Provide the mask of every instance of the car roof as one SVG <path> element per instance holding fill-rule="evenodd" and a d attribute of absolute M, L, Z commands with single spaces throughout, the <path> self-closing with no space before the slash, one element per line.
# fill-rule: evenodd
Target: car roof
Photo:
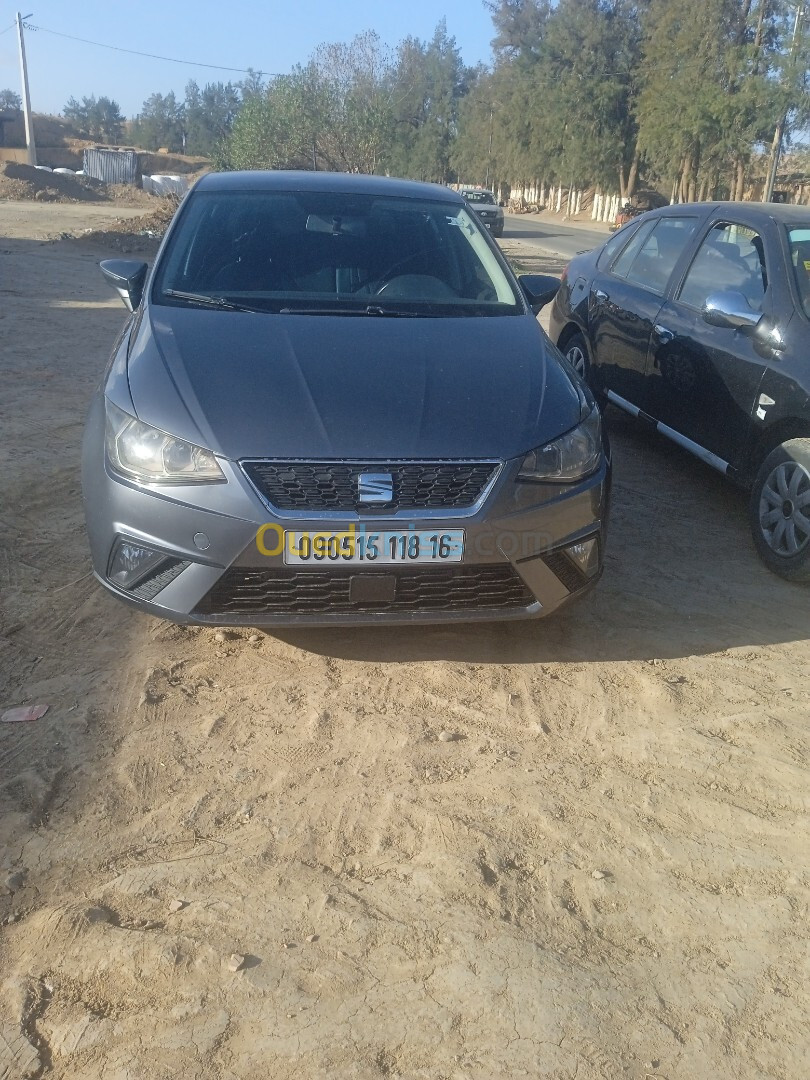
<path fill-rule="evenodd" d="M 722 215 L 726 213 L 737 218 L 743 218 L 754 224 L 762 224 L 769 220 L 790 224 L 806 224 L 810 219 L 810 206 L 790 204 L 719 201 L 711 203 L 693 203 L 673 204 L 647 213 L 662 216 L 668 216 L 697 211 L 706 216 Z"/>
<path fill-rule="evenodd" d="M 290 191 L 335 192 L 339 193 L 438 200 L 458 204 L 462 201 L 457 193 L 441 185 L 370 175 L 312 171 L 263 170 L 210 173 L 204 175 L 194 187 L 201 191 Z"/>

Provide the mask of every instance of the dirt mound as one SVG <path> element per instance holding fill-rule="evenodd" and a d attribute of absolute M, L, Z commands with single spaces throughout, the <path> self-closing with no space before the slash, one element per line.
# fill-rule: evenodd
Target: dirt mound
<path fill-rule="evenodd" d="M 84 176 L 50 172 L 27 165 L 13 162 L 5 162 L 0 165 L 0 199 L 49 201 L 56 202 L 105 201 L 109 198 L 104 184 L 100 181 Z"/>
<path fill-rule="evenodd" d="M 116 219 L 110 227 L 100 230 L 90 230 L 74 237 L 79 240 L 97 246 L 114 249 L 123 253 L 155 254 L 181 200 L 176 196 L 168 196 L 161 198 L 153 196 L 144 196 L 153 204 L 158 204 L 153 212 L 140 217 Z"/>
<path fill-rule="evenodd" d="M 116 202 L 131 205 L 149 207 L 156 203 L 156 197 L 131 184 L 105 184 L 101 181 L 90 177 L 65 173 L 50 172 L 24 164 L 4 161 L 0 166 L 0 199 L 17 201 L 26 200 L 69 203 L 84 202 Z"/>

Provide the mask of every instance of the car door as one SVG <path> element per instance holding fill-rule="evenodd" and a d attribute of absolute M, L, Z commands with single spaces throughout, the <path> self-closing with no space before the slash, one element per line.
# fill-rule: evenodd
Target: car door
<path fill-rule="evenodd" d="M 677 291 L 658 311 L 651 346 L 648 370 L 648 412 L 657 420 L 701 448 L 721 460 L 712 462 L 722 469 L 724 462 L 736 466 L 744 451 L 768 354 L 750 332 L 714 326 L 702 320 L 702 308 L 709 294 L 731 290 L 742 293 L 754 313 L 770 310 L 767 293 L 768 267 L 764 237 L 740 221 L 725 219 L 713 222 L 702 239 Z"/>
<path fill-rule="evenodd" d="M 588 320 L 592 345 L 591 379 L 596 390 L 610 393 L 624 404 L 646 411 L 646 371 L 651 338 L 670 278 L 698 224 L 698 218 L 687 215 L 679 216 L 652 216 L 643 222 L 626 245 L 604 269 L 599 265 L 590 287 Z"/>

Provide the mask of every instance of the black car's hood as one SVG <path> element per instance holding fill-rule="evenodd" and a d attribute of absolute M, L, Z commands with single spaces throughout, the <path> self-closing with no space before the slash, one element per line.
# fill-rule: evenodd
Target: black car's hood
<path fill-rule="evenodd" d="M 356 458 L 511 458 L 576 426 L 580 413 L 580 398 L 533 317 L 527 316 L 436 318 L 337 317 L 208 311 L 200 308 L 148 305 L 135 332 L 128 361 L 129 386 L 136 413 L 145 422 L 232 459 L 253 457 Z"/>

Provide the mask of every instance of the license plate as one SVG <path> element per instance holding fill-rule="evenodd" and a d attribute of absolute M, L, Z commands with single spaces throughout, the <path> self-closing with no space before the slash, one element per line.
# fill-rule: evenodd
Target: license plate
<path fill-rule="evenodd" d="M 434 564 L 457 563 L 463 559 L 464 530 L 434 530 L 401 532 L 391 531 L 371 531 L 355 529 L 343 532 L 286 531 L 284 538 L 284 562 L 289 565 L 360 564 L 368 566 L 421 563 Z"/>

